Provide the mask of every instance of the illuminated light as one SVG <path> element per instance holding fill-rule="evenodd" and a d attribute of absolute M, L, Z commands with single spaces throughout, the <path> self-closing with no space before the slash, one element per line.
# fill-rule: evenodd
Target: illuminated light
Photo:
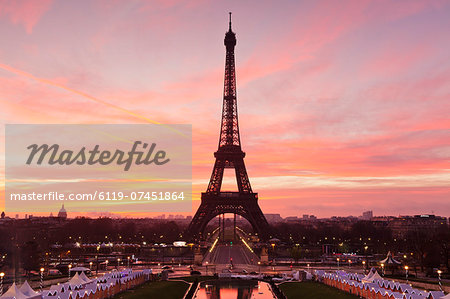
<path fill-rule="evenodd" d="M 246 241 L 242 238 L 241 239 L 242 241 L 247 248 L 253 253 L 254 251 L 253 250 Z"/>
<path fill-rule="evenodd" d="M 218 237 L 214 242 L 209 251 L 210 252 L 212 252 L 214 249 L 219 239 Z"/>

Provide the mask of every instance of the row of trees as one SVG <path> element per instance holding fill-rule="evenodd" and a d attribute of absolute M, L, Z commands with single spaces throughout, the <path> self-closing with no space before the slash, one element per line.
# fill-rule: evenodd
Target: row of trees
<path fill-rule="evenodd" d="M 402 254 L 402 259 L 407 261 L 411 265 L 416 265 L 423 271 L 431 271 L 435 268 L 444 268 L 449 269 L 450 247 L 450 231 L 448 226 L 442 226 L 434 230 L 429 229 L 425 230 L 419 227 L 415 227 L 405 232 L 402 237 L 394 237 L 392 231 L 386 227 L 376 227 L 369 221 L 358 221 L 352 225 L 347 229 L 343 229 L 336 226 L 324 224 L 319 224 L 315 227 L 302 225 L 301 223 L 290 224 L 284 223 L 274 226 L 275 235 L 289 248 L 293 258 L 299 255 L 297 245 L 298 243 L 303 249 L 301 255 L 304 257 L 308 256 L 308 252 L 313 248 L 317 249 L 325 245 L 329 246 L 337 253 L 356 253 L 362 255 L 385 254 L 389 251 Z"/>
<path fill-rule="evenodd" d="M 287 254 L 291 253 L 296 256 L 309 257 L 320 256 L 326 246 L 335 252 L 354 252 L 362 255 L 385 254 L 389 251 L 405 254 L 410 265 L 415 264 L 421 268 L 445 267 L 449 269 L 450 245 L 450 232 L 448 226 L 443 226 L 436 230 L 422 230 L 416 227 L 405 233 L 403 237 L 394 237 L 390 228 L 374 226 L 371 221 L 358 221 L 345 227 L 324 223 L 317 223 L 313 226 L 300 223 L 281 223 L 272 227 L 274 236 L 281 240 Z M 165 243 L 169 244 L 177 240 L 183 240 L 183 232 L 186 227 L 174 221 L 130 220 L 118 220 L 107 218 L 92 219 L 82 218 L 77 218 L 49 226 L 34 224 L 18 227 L 14 223 L 0 227 L 0 255 L 6 256 L 5 263 L 13 264 L 12 255 L 20 249 L 21 262 L 30 261 L 30 270 L 33 266 L 33 262 L 40 260 L 35 257 L 48 251 L 53 244 L 82 243 L 116 242 L 133 243 Z"/>

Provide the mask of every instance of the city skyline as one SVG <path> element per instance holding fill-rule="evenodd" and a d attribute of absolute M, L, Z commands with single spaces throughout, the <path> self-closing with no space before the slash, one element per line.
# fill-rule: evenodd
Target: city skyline
<path fill-rule="evenodd" d="M 284 3 L 275 7 L 264 1 L 258 14 L 246 5 L 234 3 L 227 6 L 194 2 L 187 6 L 176 2 L 165 4 L 86 2 L 81 5 L 59 1 L 19 2 L 0 3 L 0 31 L 11 43 L 0 50 L 0 88 L 3 125 L 7 123 L 193 123 L 193 214 L 198 206 L 200 193 L 205 190 L 214 160 L 212 152 L 217 148 L 223 78 L 224 53 L 222 44 L 229 10 L 234 12 L 233 28 L 238 38 L 236 49 L 237 87 L 242 146 L 247 155 L 246 163 L 252 187 L 260 196 L 260 206 L 264 213 L 279 213 L 285 216 L 312 214 L 322 217 L 358 214 L 367 209 L 386 215 L 437 213 L 445 217 L 449 216 L 450 147 L 449 94 L 450 66 L 447 51 L 450 41 L 447 33 L 450 5 L 442 1 L 395 3 L 348 1 L 338 5 L 329 1 L 319 2 Z M 59 16 L 71 9 L 72 25 Z M 87 3 L 92 10 L 92 17 L 82 13 Z M 4 148 L 0 166 L 4 169 Z"/>

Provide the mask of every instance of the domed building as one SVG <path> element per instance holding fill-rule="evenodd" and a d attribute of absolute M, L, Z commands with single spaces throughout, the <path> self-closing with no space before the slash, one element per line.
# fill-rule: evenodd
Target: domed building
<path fill-rule="evenodd" d="M 64 204 L 63 204 L 61 209 L 60 210 L 58 214 L 58 218 L 67 219 L 67 212 L 64 207 Z"/>

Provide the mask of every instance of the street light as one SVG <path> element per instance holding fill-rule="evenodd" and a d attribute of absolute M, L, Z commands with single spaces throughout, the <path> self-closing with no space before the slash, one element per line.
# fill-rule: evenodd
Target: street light
<path fill-rule="evenodd" d="M 366 261 L 362 261 L 363 269 L 365 275 L 365 269 Z"/>
<path fill-rule="evenodd" d="M 92 272 L 92 267 L 93 263 L 92 261 L 88 264 L 90 265 L 90 269 Z"/>
<path fill-rule="evenodd" d="M 120 262 L 121 260 L 119 257 L 117 260 L 117 268 L 118 270 L 120 266 Z"/>
<path fill-rule="evenodd" d="M 349 270 L 351 266 L 352 261 L 351 263 L 351 259 L 348 259 Z"/>
<path fill-rule="evenodd" d="M 107 259 L 105 262 L 105 269 L 107 272 L 107 269 L 109 261 Z"/>
<path fill-rule="evenodd" d="M 69 271 L 68 272 L 68 276 L 70 280 L 70 271 L 72 267 L 72 266 L 70 263 L 68 266 Z"/>
<path fill-rule="evenodd" d="M 131 267 L 130 266 L 130 256 L 128 256 L 127 259 L 127 268 Z"/>
<path fill-rule="evenodd" d="M 405 266 L 404 269 L 405 269 L 406 277 L 406 281 L 408 284 L 408 271 L 409 267 L 407 266 Z"/>
<path fill-rule="evenodd" d="M 3 273 L 2 271 L 0 274 L 0 296 L 3 295 L 3 279 L 5 275 L 4 271 Z"/>
<path fill-rule="evenodd" d="M 261 263 L 262 262 L 258 261 L 259 270 L 259 274 L 261 274 Z"/>
<path fill-rule="evenodd" d="M 208 275 L 208 261 L 206 261 L 206 275 Z"/>
<path fill-rule="evenodd" d="M 99 265 L 98 257 L 99 255 L 100 246 L 99 244 L 96 248 L 97 252 L 96 259 L 96 275 L 98 275 Z"/>
<path fill-rule="evenodd" d="M 439 286 L 441 291 L 442 291 L 441 276 L 442 272 L 441 270 L 437 270 L 439 282 Z"/>
<path fill-rule="evenodd" d="M 43 278 L 44 268 L 40 268 L 40 289 L 41 293 L 43 289 Z"/>
<path fill-rule="evenodd" d="M 384 263 L 381 263 L 382 271 L 382 276 L 386 275 L 385 274 L 384 269 Z"/>
<path fill-rule="evenodd" d="M 340 266 L 339 265 L 340 258 L 337 258 L 337 263 L 338 269 L 338 271 Z"/>

